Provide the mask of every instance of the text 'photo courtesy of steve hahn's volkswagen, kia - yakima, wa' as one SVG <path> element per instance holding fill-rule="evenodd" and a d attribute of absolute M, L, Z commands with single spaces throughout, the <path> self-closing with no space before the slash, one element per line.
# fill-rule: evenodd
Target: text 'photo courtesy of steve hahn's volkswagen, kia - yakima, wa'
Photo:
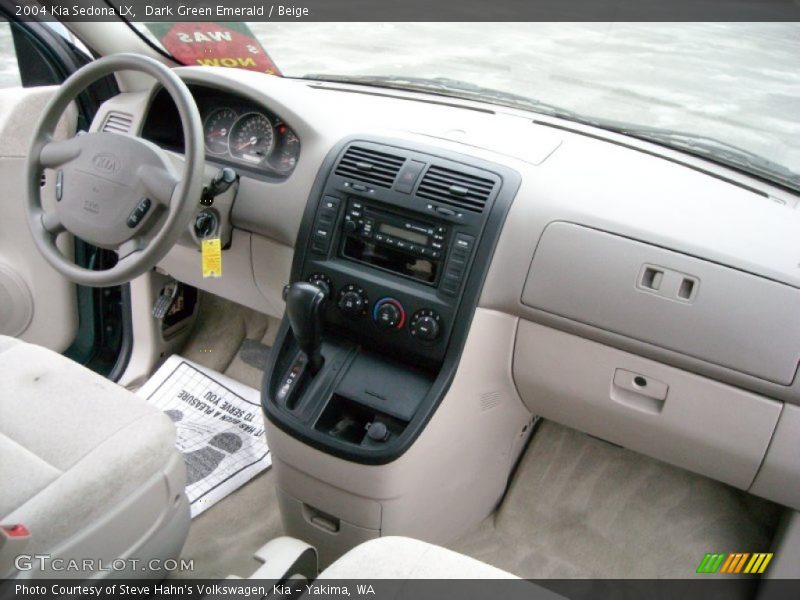
<path fill-rule="evenodd" d="M 800 593 L 800 8 L 792 0 L 616 1 L 307 2 L 291 4 L 92 0 L 0 0 L 0 597 L 267 598 L 790 598 Z"/>

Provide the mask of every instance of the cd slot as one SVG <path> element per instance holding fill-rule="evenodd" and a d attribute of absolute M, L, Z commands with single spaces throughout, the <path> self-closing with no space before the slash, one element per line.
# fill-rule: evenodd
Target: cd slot
<path fill-rule="evenodd" d="M 384 270 L 425 283 L 432 285 L 436 283 L 440 270 L 441 262 L 415 255 L 406 250 L 402 250 L 369 241 L 356 236 L 346 236 L 342 252 L 344 257 Z"/>
<path fill-rule="evenodd" d="M 446 252 L 447 225 L 421 221 L 366 204 L 359 199 L 350 197 L 348 203 L 343 228 L 342 256 L 387 271 L 431 285 L 438 281 Z"/>

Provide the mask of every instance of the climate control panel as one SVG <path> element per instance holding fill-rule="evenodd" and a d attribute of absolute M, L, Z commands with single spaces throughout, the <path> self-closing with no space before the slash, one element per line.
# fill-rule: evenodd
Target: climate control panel
<path fill-rule="evenodd" d="M 368 334 L 381 345 L 387 343 L 393 345 L 406 345 L 421 354 L 435 356 L 441 351 L 435 347 L 442 339 L 445 327 L 440 310 L 414 302 L 415 298 L 407 299 L 398 298 L 396 294 L 388 295 L 368 285 L 351 281 L 335 281 L 332 276 L 321 272 L 313 272 L 305 278 L 325 292 L 328 302 L 325 314 L 327 323 Z M 371 298 L 378 298 L 372 302 Z"/>

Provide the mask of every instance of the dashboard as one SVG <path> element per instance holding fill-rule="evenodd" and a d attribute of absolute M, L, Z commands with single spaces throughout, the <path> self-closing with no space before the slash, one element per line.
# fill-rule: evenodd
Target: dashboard
<path fill-rule="evenodd" d="M 244 170 L 254 175 L 274 179 L 285 179 L 293 172 L 300 156 L 300 141 L 294 130 L 275 113 L 239 95 L 200 86 L 189 86 L 202 117 L 207 161 Z M 183 133 L 176 107 L 168 95 L 162 90 L 155 95 L 143 127 L 143 137 L 177 153 L 183 151 Z"/>
<path fill-rule="evenodd" d="M 334 420 L 344 413 L 357 422 L 366 415 L 396 408 L 386 421 L 391 435 L 407 436 L 426 411 L 436 410 L 423 435 L 440 425 L 450 439 L 463 438 L 491 453 L 510 444 L 486 423 L 518 408 L 789 505 L 800 505 L 800 495 L 786 493 L 783 481 L 797 481 L 795 430 L 800 432 L 800 334 L 795 316 L 800 308 L 800 285 L 797 195 L 687 154 L 551 117 L 451 100 L 274 77 L 244 71 L 188 67 L 177 70 L 195 95 L 204 122 L 208 163 L 234 166 L 242 177 L 228 216 L 234 232 L 225 253 L 225 277 L 215 280 L 201 278 L 196 245 L 177 245 L 158 266 L 181 281 L 271 315 L 283 314 L 282 286 L 295 280 L 325 281 L 328 291 L 329 348 L 341 361 L 323 403 L 298 392 L 296 405 L 280 400 L 278 387 L 268 390 L 271 420 L 327 452 Z M 128 111 L 143 119 L 142 136 L 168 149 L 181 150 L 180 122 L 172 104 L 148 90 L 107 103 L 103 111 Z M 464 280 L 449 286 L 458 234 L 474 235 L 476 245 L 464 265 Z M 461 411 L 475 410 L 474 429 L 441 425 L 451 395 Z M 436 386 L 472 348 L 481 358 L 453 376 L 441 408 L 426 408 L 429 394 L 438 402 L 447 386 Z M 453 194 L 465 202 L 484 189 L 490 196 L 484 213 L 452 206 Z M 393 443 L 362 438 L 338 444 L 374 454 Z M 295 351 L 285 326 L 275 343 L 274 360 Z M 506 215 L 488 207 L 499 192 L 514 194 Z M 374 395 L 374 388 L 408 391 L 394 402 Z M 353 368 L 370 389 L 342 387 Z M 415 318 L 432 315 L 438 326 L 412 331 Z M 275 364 L 277 374 L 291 364 Z"/>

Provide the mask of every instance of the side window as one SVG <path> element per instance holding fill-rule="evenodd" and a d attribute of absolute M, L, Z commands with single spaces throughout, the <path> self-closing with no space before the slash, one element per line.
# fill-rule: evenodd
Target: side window
<path fill-rule="evenodd" d="M 22 85 L 18 63 L 10 23 L 3 20 L 0 23 L 0 89 L 19 87 Z"/>
<path fill-rule="evenodd" d="M 7 13 L 0 12 L 0 88 L 49 86 L 61 84 L 69 75 L 92 60 L 91 52 L 62 24 L 57 22 L 18 22 L 10 18 Z M 79 111 L 78 129 L 87 129 L 100 103 L 118 93 L 115 79 L 111 76 L 98 80 L 76 98 Z"/>
<path fill-rule="evenodd" d="M 17 86 L 30 87 L 57 85 L 64 81 L 70 73 L 91 60 L 91 56 L 83 44 L 72 35 L 60 22 L 19 22 L 2 15 L 0 19 L 0 88 Z"/>

